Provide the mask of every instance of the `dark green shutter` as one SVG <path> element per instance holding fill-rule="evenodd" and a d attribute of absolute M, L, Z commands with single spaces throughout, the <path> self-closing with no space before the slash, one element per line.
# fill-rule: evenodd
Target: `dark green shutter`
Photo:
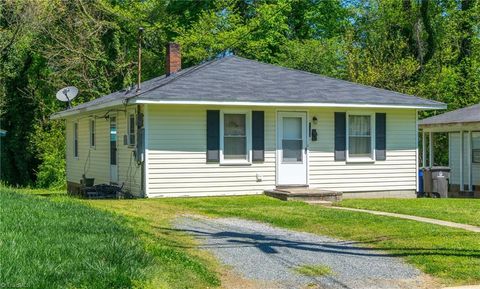
<path fill-rule="evenodd" d="M 252 114 L 252 161 L 263 162 L 264 160 L 264 111 L 253 111 Z"/>
<path fill-rule="evenodd" d="M 384 113 L 376 113 L 376 117 L 375 122 L 376 125 L 375 130 L 375 148 L 376 160 L 386 160 L 386 114 Z"/>
<path fill-rule="evenodd" d="M 220 110 L 207 110 L 207 162 L 219 162 L 220 137 Z"/>
<path fill-rule="evenodd" d="M 335 128 L 334 147 L 334 157 L 335 161 L 345 161 L 346 159 L 346 113 L 344 112 L 335 112 L 334 121 Z"/>

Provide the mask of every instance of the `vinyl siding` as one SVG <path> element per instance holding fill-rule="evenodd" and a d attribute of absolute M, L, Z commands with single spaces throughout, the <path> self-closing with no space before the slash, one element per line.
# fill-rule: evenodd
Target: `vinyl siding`
<path fill-rule="evenodd" d="M 458 185 L 460 184 L 460 132 L 453 132 L 449 134 L 449 164 L 451 171 L 450 183 Z M 468 185 L 469 178 L 468 177 L 468 156 L 467 152 L 468 146 L 468 138 L 467 133 L 464 133 L 464 148 L 463 163 L 464 185 Z M 472 163 L 472 185 L 480 185 L 480 164 L 476 163 Z M 480 134 L 480 132 L 472 132 L 477 135 Z"/>
<path fill-rule="evenodd" d="M 66 119 L 66 137 L 67 181 L 77 183 L 82 179 L 83 173 L 89 178 L 95 178 L 95 184 L 110 184 L 110 120 L 103 117 L 107 114 L 106 110 L 68 118 Z M 117 121 L 117 164 L 119 185 L 124 184 L 124 189 L 129 191 L 137 195 L 141 195 L 141 166 L 137 165 L 133 155 L 133 148 L 123 144 L 123 137 L 127 132 L 127 120 L 125 111 L 119 111 L 116 113 Z M 95 147 L 90 147 L 89 122 L 93 117 L 96 121 L 96 138 Z M 73 132 L 74 122 L 78 122 L 78 158 L 74 157 L 73 147 L 74 143 Z M 127 111 L 135 111 L 133 107 Z"/>
<path fill-rule="evenodd" d="M 221 109 L 221 107 L 175 106 L 146 105 L 148 120 L 148 138 L 147 142 L 148 156 L 148 187 L 147 192 L 149 197 L 162 196 L 210 195 L 245 194 L 258 193 L 275 186 L 275 135 L 274 126 L 269 124 L 274 123 L 275 113 L 274 109 L 265 109 L 265 162 L 242 166 L 228 165 L 221 165 L 213 163 L 206 163 L 206 109 Z M 263 181 L 257 183 L 257 173 L 263 177 Z"/>
<path fill-rule="evenodd" d="M 309 113 L 311 118 L 316 115 L 318 121 L 317 125 L 312 124 L 312 128 L 316 128 L 318 133 L 318 142 L 310 142 L 309 167 L 310 186 L 347 192 L 374 191 L 401 190 L 416 190 L 416 110 L 386 109 L 382 110 L 366 109 L 360 111 L 354 110 L 311 109 Z M 341 161 L 334 161 L 334 111 L 345 111 L 351 114 L 360 113 L 386 112 L 386 156 L 386 160 L 367 163 L 360 163 Z"/>
<path fill-rule="evenodd" d="M 206 109 L 230 109 L 222 106 L 146 105 L 147 137 L 147 193 L 149 197 L 172 196 L 219 195 L 261 193 L 265 189 L 275 188 L 276 158 L 276 119 L 277 109 L 269 107 L 256 107 L 252 110 L 263 110 L 265 114 L 265 162 L 248 165 L 221 165 L 213 163 L 206 163 Z M 373 163 L 334 162 L 334 111 L 346 111 L 345 108 L 288 109 L 283 107 L 280 111 L 307 111 L 309 122 L 315 115 L 319 121 L 316 125 L 312 124 L 312 128 L 316 128 L 318 133 L 318 141 L 309 143 L 309 186 L 348 192 L 416 190 L 416 110 L 399 109 L 363 110 L 361 112 L 387 112 L 387 160 Z M 235 107 L 239 110 L 252 109 L 245 107 Z M 257 175 L 262 177 L 263 181 L 257 181 Z"/>

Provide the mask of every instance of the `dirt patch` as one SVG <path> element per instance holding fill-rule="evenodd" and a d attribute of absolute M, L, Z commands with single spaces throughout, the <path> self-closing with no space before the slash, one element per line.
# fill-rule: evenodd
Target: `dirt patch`
<path fill-rule="evenodd" d="M 232 270 L 227 268 L 225 268 L 220 274 L 221 284 L 221 288 L 228 289 L 240 289 L 238 288 L 247 289 L 276 289 L 279 287 L 278 284 L 264 281 L 253 280 L 245 278 Z"/>

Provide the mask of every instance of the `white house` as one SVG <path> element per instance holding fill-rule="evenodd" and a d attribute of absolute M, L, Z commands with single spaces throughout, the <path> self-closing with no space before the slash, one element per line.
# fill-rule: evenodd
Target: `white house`
<path fill-rule="evenodd" d="M 450 181 L 450 189 L 449 196 L 475 196 L 480 197 L 480 104 L 474 105 L 421 120 L 419 123 L 423 136 L 423 143 L 426 144 L 427 134 L 429 142 L 429 160 L 428 164 L 426 163 L 427 157 L 427 145 L 423 145 L 423 153 L 424 167 L 433 166 L 434 162 L 434 154 L 433 145 L 435 133 L 448 133 L 449 145 L 449 167 L 451 168 Z"/>
<path fill-rule="evenodd" d="M 167 48 L 166 75 L 142 83 L 138 89 L 119 91 L 55 114 L 53 119 L 66 119 L 67 157 L 67 177 L 69 191 L 77 190 L 82 175 L 95 179 L 95 184 L 108 183 L 123 184 L 125 189 L 139 196 L 158 197 L 255 194 L 281 186 L 307 186 L 344 192 L 344 196 L 356 194 L 383 196 L 415 196 L 417 185 L 417 114 L 418 110 L 443 109 L 445 105 L 438 102 L 296 70 L 276 66 L 233 56 L 207 62 L 184 70 L 180 70 L 180 53 L 177 45 L 171 43 Z"/>

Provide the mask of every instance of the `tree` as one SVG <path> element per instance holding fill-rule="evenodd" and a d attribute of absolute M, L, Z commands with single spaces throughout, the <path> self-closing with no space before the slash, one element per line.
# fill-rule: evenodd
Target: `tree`
<path fill-rule="evenodd" d="M 448 103 L 449 110 L 480 102 L 480 0 L 357 0 L 353 1 L 333 0 L 215 0 L 189 1 L 147 0 L 48 1 L 44 0 L 0 0 L 0 125 L 10 132 L 2 145 L 2 181 L 16 185 L 59 186 L 65 183 L 63 159 L 65 144 L 58 141 L 63 133 L 63 122 L 48 119 L 52 113 L 65 107 L 54 98 L 56 90 L 67 85 L 76 85 L 81 91 L 74 104 L 87 101 L 134 84 L 136 77 L 138 27 L 144 27 L 142 79 L 146 80 L 164 74 L 165 45 L 169 40 L 181 43 L 184 68 L 217 57 L 234 54 L 266 62 L 407 93 Z M 421 118 L 438 112 L 421 112 Z"/>

